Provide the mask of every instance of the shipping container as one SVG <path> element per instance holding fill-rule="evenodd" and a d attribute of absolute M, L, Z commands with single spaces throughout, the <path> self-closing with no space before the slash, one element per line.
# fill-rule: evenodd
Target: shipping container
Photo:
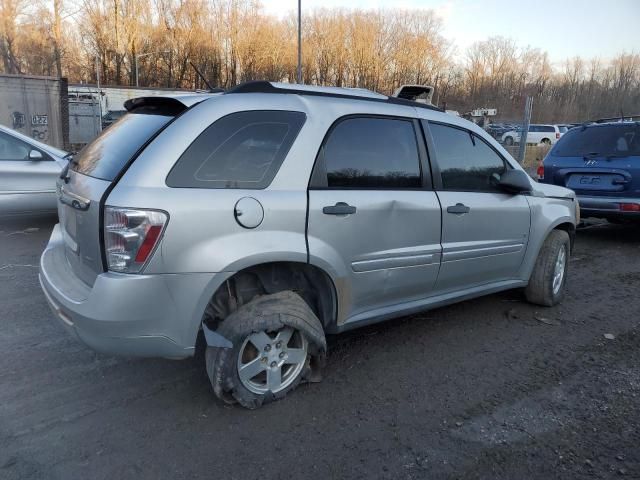
<path fill-rule="evenodd" d="M 66 78 L 0 74 L 0 124 L 4 125 L 37 140 L 61 149 L 69 150 L 68 85 Z"/>

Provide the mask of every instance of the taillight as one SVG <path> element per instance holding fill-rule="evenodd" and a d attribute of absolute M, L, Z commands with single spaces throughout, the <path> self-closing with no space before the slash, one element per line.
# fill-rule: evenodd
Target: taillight
<path fill-rule="evenodd" d="M 556 139 L 559 139 L 561 135 L 559 132 L 556 132 Z"/>
<path fill-rule="evenodd" d="M 640 212 L 640 204 L 632 203 L 620 203 L 619 206 L 621 211 L 630 212 Z"/>
<path fill-rule="evenodd" d="M 106 206 L 104 217 L 104 236 L 105 248 L 108 270 L 124 273 L 139 273 L 147 262 L 158 243 L 167 222 L 168 215 L 160 211 L 112 207 Z"/>
<path fill-rule="evenodd" d="M 537 168 L 537 176 L 538 180 L 540 180 L 544 179 L 544 165 L 543 161 L 540 161 Z"/>

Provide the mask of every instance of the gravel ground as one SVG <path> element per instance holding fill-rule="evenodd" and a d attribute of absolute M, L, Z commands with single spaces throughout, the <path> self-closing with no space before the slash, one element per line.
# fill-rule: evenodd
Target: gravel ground
<path fill-rule="evenodd" d="M 329 338 L 329 362 L 322 383 L 303 386 L 284 400 L 255 411 L 221 405 L 213 398 L 201 358 L 182 361 L 128 359 L 97 355 L 70 337 L 53 321 L 37 281 L 37 262 L 53 223 L 51 219 L 0 223 L 0 479 L 99 479 L 222 478 L 226 479 L 317 478 L 411 479 L 416 478 L 640 478 L 640 229 L 599 224 L 580 231 L 570 266 L 569 289 L 563 305 L 549 309 L 528 305 L 518 291 L 501 293 Z"/>

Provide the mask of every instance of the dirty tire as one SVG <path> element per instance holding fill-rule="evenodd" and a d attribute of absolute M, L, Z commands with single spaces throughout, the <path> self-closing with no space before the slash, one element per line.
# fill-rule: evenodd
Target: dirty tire
<path fill-rule="evenodd" d="M 326 341 L 322 325 L 314 313 L 300 296 L 290 291 L 285 291 L 257 297 L 228 316 L 216 331 L 233 343 L 233 348 L 207 348 L 205 359 L 207 372 L 216 396 L 226 403 L 238 403 L 244 407 L 251 409 L 259 408 L 262 404 L 283 398 L 286 394 L 297 387 L 301 381 L 317 378 L 319 373 L 311 369 L 318 369 L 323 362 L 326 350 Z M 274 332 L 289 326 L 305 337 L 308 343 L 308 354 L 303 367 L 292 382 L 285 388 L 274 393 L 270 391 L 260 394 L 251 391 L 241 382 L 238 371 L 238 361 L 240 352 L 246 339 L 252 334 L 262 332 Z"/>
<path fill-rule="evenodd" d="M 528 285 L 525 290 L 525 295 L 528 301 L 532 303 L 544 306 L 553 306 L 559 303 L 564 296 L 566 287 L 570 250 L 570 242 L 569 235 L 564 230 L 553 230 L 546 239 L 538 255 L 535 266 Z M 562 279 L 562 283 L 558 291 L 554 294 L 553 286 L 554 273 L 557 259 L 562 249 L 565 249 L 566 259 L 564 266 L 564 274 Z"/>
<path fill-rule="evenodd" d="M 506 136 L 504 143 L 508 146 L 512 146 L 514 143 L 514 139 L 512 137 L 508 136 L 507 138 Z"/>

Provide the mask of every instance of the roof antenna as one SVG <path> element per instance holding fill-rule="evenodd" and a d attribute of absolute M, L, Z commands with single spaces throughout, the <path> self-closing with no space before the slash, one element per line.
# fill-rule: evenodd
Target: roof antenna
<path fill-rule="evenodd" d="M 223 89 L 219 88 L 215 88 L 210 85 L 210 84 L 193 62 L 189 61 L 190 64 L 194 69 L 197 74 L 205 84 L 210 92 L 215 93 L 224 91 Z"/>

